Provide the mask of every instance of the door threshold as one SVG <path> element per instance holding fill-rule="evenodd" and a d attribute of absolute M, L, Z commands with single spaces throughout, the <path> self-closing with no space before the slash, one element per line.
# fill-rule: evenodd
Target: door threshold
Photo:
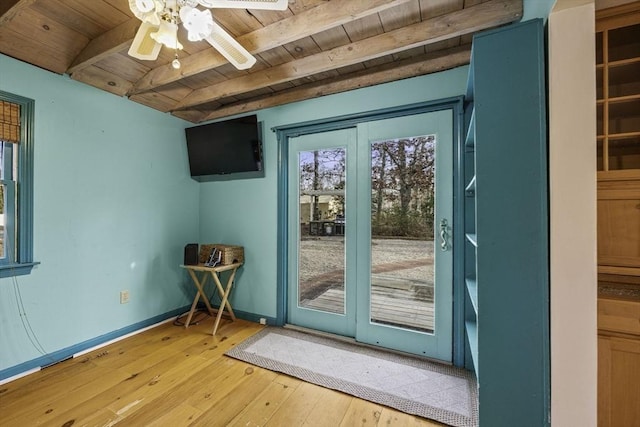
<path fill-rule="evenodd" d="M 343 342 L 360 346 L 366 348 L 374 349 L 380 351 L 384 351 L 402 356 L 414 357 L 418 359 L 441 364 L 447 366 L 452 366 L 452 363 L 433 358 L 388 348 L 360 342 L 351 337 L 344 336 L 328 332 L 313 329 L 296 325 L 286 323 L 281 327 L 288 329 L 321 337 L 332 339 Z"/>
<path fill-rule="evenodd" d="M 283 324 L 283 328 L 318 336 L 332 339 L 348 343 L 362 345 L 358 342 L 353 338 L 332 333 L 322 331 L 300 326 L 286 323 L 288 324 Z"/>

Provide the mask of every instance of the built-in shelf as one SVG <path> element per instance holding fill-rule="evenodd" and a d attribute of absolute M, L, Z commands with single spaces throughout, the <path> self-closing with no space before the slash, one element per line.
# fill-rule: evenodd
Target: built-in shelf
<path fill-rule="evenodd" d="M 540 20 L 530 20 L 474 36 L 470 71 L 468 92 L 476 101 L 466 103 L 464 117 L 468 127 L 462 150 L 462 181 L 464 212 L 463 231 L 465 243 L 459 252 L 463 255 L 462 294 L 464 305 L 461 315 L 464 332 L 465 368 L 475 371 L 478 385 L 478 426 L 519 425 L 547 425 L 549 417 L 548 404 L 549 388 L 543 378 L 549 378 L 548 361 L 548 210 L 547 153 L 544 66 L 544 23 Z M 602 102 L 599 127 L 610 132 L 609 123 L 604 121 L 604 111 L 611 106 Z M 640 130 L 625 122 L 616 124 L 619 133 Z M 517 408 L 506 420 L 504 408 Z M 621 86 L 618 95 L 630 95 Z M 472 138 L 474 142 L 472 150 L 465 146 Z M 500 375 L 508 365 L 509 375 Z M 542 349 L 532 353 L 531 348 Z M 629 100 L 630 105 L 639 101 Z"/>
<path fill-rule="evenodd" d="M 640 131 L 638 132 L 631 132 L 621 133 L 609 134 L 607 137 L 609 141 L 613 141 L 621 139 L 625 139 L 636 138 L 640 137 Z M 602 140 L 606 137 L 603 135 L 597 135 L 597 140 Z"/>
<path fill-rule="evenodd" d="M 633 94 L 635 95 L 630 95 L 614 97 L 610 97 L 608 100 L 609 104 L 620 103 L 622 103 L 630 101 L 639 100 L 640 98 L 640 94 Z"/>
<path fill-rule="evenodd" d="M 468 197 L 473 197 L 475 196 L 476 188 L 476 179 L 475 175 L 474 175 L 468 185 L 466 186 L 465 191 L 465 195 Z"/>
<path fill-rule="evenodd" d="M 640 276 L 640 268 L 634 267 L 626 267 L 610 266 L 598 265 L 598 273 L 603 274 L 609 274 L 631 276 Z"/>
<path fill-rule="evenodd" d="M 478 304 L 477 297 L 478 299 L 477 281 L 473 278 L 466 278 L 465 281 L 468 295 L 472 303 L 473 308 L 476 314 L 478 313 Z"/>
<path fill-rule="evenodd" d="M 476 272 L 475 267 L 476 263 L 477 239 L 475 232 L 476 227 L 475 208 L 476 186 L 475 164 L 476 142 L 476 118 L 475 105 L 470 101 L 467 105 L 467 112 L 470 116 L 464 144 L 465 160 L 468 165 L 465 169 L 465 180 L 467 184 L 465 188 L 465 239 L 472 244 L 465 249 L 466 264 L 473 267 L 465 273 L 466 292 L 468 296 L 466 304 L 470 304 L 465 309 L 465 329 L 468 342 L 466 345 L 470 360 L 466 360 L 465 364 L 468 369 L 473 369 L 478 377 L 478 333 L 477 324 L 478 316 Z M 473 71 L 470 71 L 467 93 L 467 100 L 473 99 Z M 473 62 L 470 67 L 473 69 Z"/>
<path fill-rule="evenodd" d="M 640 62 L 640 56 L 636 57 L 634 57 L 622 60 L 612 61 L 608 62 L 608 67 L 610 68 L 632 64 Z M 602 68 L 604 64 L 599 64 L 595 66 L 601 68 Z"/>
<path fill-rule="evenodd" d="M 468 151 L 473 151 L 475 147 L 475 112 L 472 112 L 472 113 L 465 141 L 465 149 Z"/>
<path fill-rule="evenodd" d="M 465 236 L 467 241 L 468 241 L 475 247 L 477 247 L 478 246 L 477 241 L 477 236 L 476 234 L 468 233 Z"/>
<path fill-rule="evenodd" d="M 597 147 L 597 171 L 640 170 L 640 88 L 638 77 L 640 73 L 640 53 L 637 42 L 640 31 L 637 6 L 633 6 L 634 12 L 621 12 L 620 16 L 602 18 L 596 24 L 596 60 L 595 69 L 596 73 Z"/>
<path fill-rule="evenodd" d="M 465 326 L 469 347 L 469 351 L 471 355 L 475 371 L 477 376 L 479 377 L 478 357 L 478 343 L 477 326 L 476 322 L 472 321 L 466 321 Z"/>
<path fill-rule="evenodd" d="M 640 170 L 635 169 L 633 170 L 624 170 L 602 171 L 597 171 L 597 177 L 598 181 L 615 181 L 636 180 L 634 181 L 640 180 Z"/>
<path fill-rule="evenodd" d="M 467 84 L 465 96 L 465 102 L 469 102 L 469 103 L 473 102 L 474 98 L 474 67 L 473 54 L 472 52 L 469 67 Z"/>

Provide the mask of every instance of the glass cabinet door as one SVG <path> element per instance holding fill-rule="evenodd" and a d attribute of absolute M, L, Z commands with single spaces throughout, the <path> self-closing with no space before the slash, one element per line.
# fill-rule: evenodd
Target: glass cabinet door
<path fill-rule="evenodd" d="M 621 27 L 610 23 L 602 26 L 596 34 L 596 85 L 597 107 L 597 163 L 598 171 L 640 169 L 640 23 Z"/>

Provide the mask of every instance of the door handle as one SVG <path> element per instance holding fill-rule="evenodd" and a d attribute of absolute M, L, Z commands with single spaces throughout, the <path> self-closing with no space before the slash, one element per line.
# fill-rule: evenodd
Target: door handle
<path fill-rule="evenodd" d="M 440 240 L 441 238 L 440 246 L 442 251 L 447 251 L 449 248 L 448 240 L 449 236 L 448 228 L 448 223 L 447 219 L 441 219 L 440 224 Z"/>

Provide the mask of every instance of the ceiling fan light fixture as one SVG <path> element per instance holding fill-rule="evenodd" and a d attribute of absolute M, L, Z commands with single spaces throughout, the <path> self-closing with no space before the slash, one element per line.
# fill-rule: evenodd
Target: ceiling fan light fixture
<path fill-rule="evenodd" d="M 180 15 L 183 25 L 188 32 L 188 39 L 193 42 L 200 41 L 208 37 L 212 33 L 214 26 L 213 18 L 210 10 L 203 11 L 196 8 L 188 8 L 186 7 L 181 9 Z"/>
<path fill-rule="evenodd" d="M 178 25 L 175 23 L 163 20 L 158 28 L 158 31 L 150 34 L 150 35 L 155 41 L 164 45 L 171 49 L 182 50 L 183 48 L 182 44 L 178 40 L 177 36 L 178 30 Z"/>
<path fill-rule="evenodd" d="M 155 4 L 154 0 L 134 0 L 135 4 L 139 11 L 146 13 L 150 12 L 156 8 L 156 4 Z"/>

